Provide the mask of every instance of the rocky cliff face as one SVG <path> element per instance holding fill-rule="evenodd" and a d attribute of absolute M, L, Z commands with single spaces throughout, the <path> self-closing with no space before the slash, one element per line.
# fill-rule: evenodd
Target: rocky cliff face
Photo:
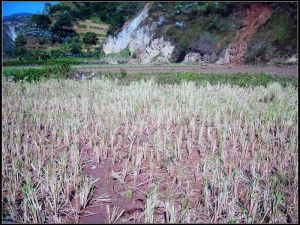
<path fill-rule="evenodd" d="M 156 57 L 160 55 L 168 60 L 168 62 L 170 58 L 175 47 L 170 43 L 172 42 L 166 41 L 162 37 L 154 39 L 150 42 L 150 43 L 145 46 L 138 49 L 134 52 L 136 54 L 136 58 L 140 60 L 143 63 L 149 63 L 153 61 Z"/>
<path fill-rule="evenodd" d="M 145 37 L 144 32 L 146 32 L 147 28 L 143 29 L 138 29 L 142 21 L 146 18 L 147 18 L 149 11 L 150 3 L 147 3 L 143 9 L 133 20 L 128 22 L 123 26 L 122 30 L 117 36 L 113 37 L 114 36 L 109 36 L 106 40 L 103 45 L 103 50 L 105 54 L 118 53 L 122 51 L 123 49 L 127 48 L 133 38 L 139 34 L 142 34 L 143 39 L 138 43 L 143 44 L 144 44 L 144 41 L 148 41 Z"/>
<path fill-rule="evenodd" d="M 156 57 L 160 55 L 170 60 L 174 47 L 169 41 L 165 41 L 163 37 L 153 39 L 154 35 L 154 31 L 157 26 L 157 22 L 155 22 L 141 26 L 140 25 L 149 15 L 149 8 L 151 7 L 151 3 L 148 3 L 139 14 L 135 18 L 124 25 L 121 32 L 115 37 L 111 36 L 108 37 L 103 46 L 103 50 L 105 54 L 118 53 L 128 47 L 131 54 L 138 62 L 143 63 L 149 63 Z"/>
<path fill-rule="evenodd" d="M 3 26 L 3 49 L 5 53 L 13 50 L 13 44 L 15 39 L 17 35 L 17 26 L 15 24 L 9 23 L 4 23 Z"/>
<path fill-rule="evenodd" d="M 25 13 L 23 14 L 16 14 L 9 16 L 3 18 L 3 52 L 6 53 L 10 52 L 14 49 L 13 48 L 14 41 L 17 36 L 22 30 L 22 29 L 26 24 L 26 23 L 31 16 L 31 14 Z"/>

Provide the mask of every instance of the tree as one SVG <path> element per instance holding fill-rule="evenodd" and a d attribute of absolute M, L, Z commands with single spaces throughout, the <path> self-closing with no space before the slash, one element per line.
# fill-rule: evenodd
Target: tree
<path fill-rule="evenodd" d="M 26 50 L 26 44 L 27 42 L 25 37 L 21 35 L 17 36 L 14 42 L 14 49 L 13 51 L 15 56 L 21 56 L 25 55 L 27 51 Z"/>
<path fill-rule="evenodd" d="M 55 24 L 54 25 L 54 26 L 64 28 L 68 28 L 72 27 L 73 23 L 72 25 L 72 17 L 70 13 L 66 11 L 62 12 L 61 12 L 57 15 Z"/>
<path fill-rule="evenodd" d="M 81 42 L 79 38 L 73 38 L 71 42 L 71 47 L 70 51 L 71 53 L 77 55 L 75 54 L 80 54 L 82 49 Z"/>
<path fill-rule="evenodd" d="M 73 24 L 72 23 L 72 18 L 69 12 L 65 11 L 66 12 L 59 12 L 57 15 L 56 20 L 53 26 L 52 28 L 51 26 L 51 30 L 55 37 L 53 41 L 63 42 L 67 37 L 72 37 L 76 36 L 76 32 L 72 29 L 71 28 Z"/>
<path fill-rule="evenodd" d="M 89 32 L 85 33 L 85 34 L 83 38 L 83 42 L 85 45 L 88 51 L 89 53 L 90 51 L 90 46 L 95 45 L 98 43 L 98 39 L 96 34 L 92 32 Z"/>
<path fill-rule="evenodd" d="M 45 14 L 40 15 L 38 14 L 34 14 L 31 19 L 31 21 L 35 24 L 40 28 L 44 29 L 49 28 L 49 27 L 51 23 L 51 21 L 48 15 L 43 15 Z"/>
<path fill-rule="evenodd" d="M 63 48 L 62 48 L 65 53 L 65 54 L 69 55 L 70 54 L 76 55 L 81 53 L 82 48 L 81 44 L 80 39 L 79 37 L 75 37 L 71 38 L 67 38 L 69 39 L 64 43 Z"/>

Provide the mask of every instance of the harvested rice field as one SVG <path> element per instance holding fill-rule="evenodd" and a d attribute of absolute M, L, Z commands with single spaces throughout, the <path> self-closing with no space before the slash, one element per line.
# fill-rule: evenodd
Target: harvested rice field
<path fill-rule="evenodd" d="M 226 85 L 196 85 L 192 82 L 183 82 L 179 84 L 159 84 L 150 79 L 146 81 L 135 81 L 123 86 L 117 80 L 99 79 L 81 81 L 67 80 L 49 80 L 36 83 L 2 81 L 2 214 L 3 220 L 23 223 L 213 223 L 298 223 L 298 88 L 290 85 L 283 87 L 277 83 L 271 83 L 267 86 L 245 87 Z"/>

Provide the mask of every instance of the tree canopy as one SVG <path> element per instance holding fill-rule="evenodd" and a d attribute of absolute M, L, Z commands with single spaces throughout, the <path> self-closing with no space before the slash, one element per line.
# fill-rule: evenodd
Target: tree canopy
<path fill-rule="evenodd" d="M 40 14 L 35 14 L 31 17 L 31 21 L 35 24 L 40 28 L 44 29 L 49 27 L 51 23 L 51 21 L 48 15 L 43 14 L 39 15 Z"/>

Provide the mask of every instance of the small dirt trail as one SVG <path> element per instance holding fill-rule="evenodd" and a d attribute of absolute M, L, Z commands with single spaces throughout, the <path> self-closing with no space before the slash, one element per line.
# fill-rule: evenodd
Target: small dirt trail
<path fill-rule="evenodd" d="M 242 28 L 237 32 L 233 42 L 231 44 L 228 50 L 228 57 L 227 55 L 230 64 L 234 64 L 236 65 L 244 63 L 245 59 L 245 55 L 248 44 L 253 35 L 258 29 L 261 26 L 269 19 L 273 12 L 273 10 L 271 6 L 261 3 L 256 3 L 258 4 L 253 4 L 248 8 L 246 17 L 244 20 L 242 24 Z"/>

